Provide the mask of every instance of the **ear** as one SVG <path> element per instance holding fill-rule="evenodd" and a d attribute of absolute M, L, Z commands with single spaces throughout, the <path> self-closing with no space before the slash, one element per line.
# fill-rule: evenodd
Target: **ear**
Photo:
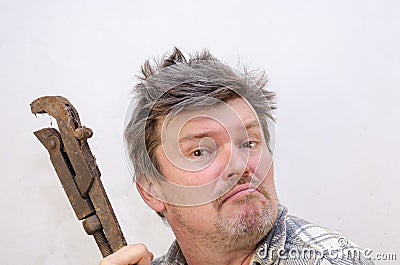
<path fill-rule="evenodd" d="M 146 180 L 142 180 L 140 183 L 136 180 L 136 186 L 138 191 L 140 195 L 144 201 L 150 208 L 159 213 L 163 212 L 166 208 L 165 203 L 157 198 L 158 195 L 155 188 L 154 184 Z"/>

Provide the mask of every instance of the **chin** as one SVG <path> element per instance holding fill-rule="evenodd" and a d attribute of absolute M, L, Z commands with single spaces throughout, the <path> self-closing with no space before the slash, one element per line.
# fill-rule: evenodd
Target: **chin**
<path fill-rule="evenodd" d="M 221 213 L 220 218 L 217 224 L 217 229 L 227 238 L 226 242 L 230 242 L 233 247 L 253 247 L 264 237 L 265 237 L 272 228 L 276 218 L 277 212 L 277 208 L 270 204 L 266 204 L 260 203 L 256 200 L 250 200 L 246 201 L 238 201 L 231 205 L 234 207 L 227 207 L 224 209 L 229 211 L 228 213 L 223 211 Z"/>

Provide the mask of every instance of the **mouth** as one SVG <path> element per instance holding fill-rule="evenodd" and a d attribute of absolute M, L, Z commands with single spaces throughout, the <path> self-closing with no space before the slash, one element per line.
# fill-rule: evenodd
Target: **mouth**
<path fill-rule="evenodd" d="M 226 202 L 234 201 L 235 200 L 239 200 L 255 192 L 261 193 L 260 192 L 257 187 L 257 189 L 250 188 L 249 182 L 245 184 L 242 184 L 237 186 L 230 191 L 223 199 L 221 204 L 223 204 Z"/>

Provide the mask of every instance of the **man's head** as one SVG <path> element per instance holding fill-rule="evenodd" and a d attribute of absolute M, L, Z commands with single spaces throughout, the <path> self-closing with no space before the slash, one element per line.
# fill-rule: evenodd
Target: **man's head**
<path fill-rule="evenodd" d="M 246 72 L 241 73 L 222 63 L 207 52 L 199 53 L 187 60 L 177 48 L 172 55 L 153 66 L 148 60 L 142 68 L 143 79 L 134 89 L 136 106 L 125 132 L 128 154 L 133 163 L 139 191 L 146 203 L 157 212 L 163 214 L 176 234 L 208 238 L 217 242 L 230 238 L 236 238 L 235 245 L 240 246 L 239 236 L 244 244 L 253 244 L 268 232 L 277 216 L 277 200 L 273 178 L 272 156 L 269 149 L 270 135 L 268 128 L 268 120 L 272 121 L 272 114 L 274 94 L 265 89 L 266 81 L 263 75 L 255 78 Z"/>
<path fill-rule="evenodd" d="M 206 51 L 196 54 L 187 60 L 179 50 L 175 49 L 170 56 L 153 65 L 148 59 L 142 67 L 142 82 L 136 85 L 133 91 L 134 100 L 136 105 L 125 132 L 128 154 L 133 163 L 136 178 L 141 177 L 157 179 L 158 173 L 153 171 L 155 168 L 158 172 L 160 167 L 154 152 L 155 148 L 161 144 L 159 127 L 162 119 L 168 115 L 176 115 L 185 110 L 207 108 L 216 104 L 241 97 L 249 102 L 257 114 L 268 146 L 270 141 L 270 134 L 267 121 L 273 121 L 272 112 L 275 108 L 274 100 L 275 94 L 266 90 L 265 86 L 267 81 L 263 73 L 255 76 L 247 72 L 241 73 L 222 63 Z"/>

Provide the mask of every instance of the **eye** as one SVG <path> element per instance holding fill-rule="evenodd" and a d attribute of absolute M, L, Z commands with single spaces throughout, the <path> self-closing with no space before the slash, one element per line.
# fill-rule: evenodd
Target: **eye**
<path fill-rule="evenodd" d="M 200 149 L 195 150 L 192 154 L 194 155 L 192 156 L 198 157 L 202 156 L 204 154 L 204 150 Z"/>
<path fill-rule="evenodd" d="M 207 154 L 210 154 L 208 153 L 210 152 L 205 149 L 196 149 L 196 150 L 192 152 L 192 156 L 197 157 L 202 157 Z"/>
<path fill-rule="evenodd" d="M 253 149 L 257 144 L 257 142 L 255 141 L 247 141 L 240 147 L 244 148 Z"/>

